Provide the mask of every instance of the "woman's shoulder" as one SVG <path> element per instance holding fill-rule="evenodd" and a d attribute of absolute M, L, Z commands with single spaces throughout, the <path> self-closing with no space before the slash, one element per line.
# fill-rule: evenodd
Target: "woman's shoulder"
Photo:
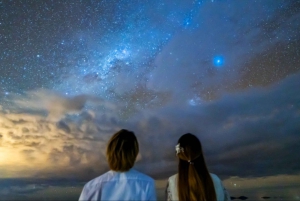
<path fill-rule="evenodd" d="M 171 176 L 168 178 L 169 183 L 170 182 L 175 182 L 177 178 L 177 175 L 179 174 L 175 174 Z"/>
<path fill-rule="evenodd" d="M 215 186 L 216 187 L 221 186 L 222 185 L 222 181 L 216 174 L 210 173 L 210 175 L 212 179 Z"/>
<path fill-rule="evenodd" d="M 137 180 L 150 182 L 151 183 L 155 183 L 155 180 L 151 177 L 150 176 L 138 171 L 139 170 L 131 169 L 126 173 L 126 178 L 128 179 L 132 179 Z"/>
<path fill-rule="evenodd" d="M 89 181 L 85 184 L 85 187 L 89 189 L 94 187 L 97 186 L 101 185 L 101 183 L 106 181 L 110 179 L 111 176 L 112 178 L 111 173 L 110 171 L 107 172 Z"/>
<path fill-rule="evenodd" d="M 211 178 L 216 181 L 220 181 L 220 179 L 216 174 L 212 173 L 210 173 Z"/>
<path fill-rule="evenodd" d="M 220 192 L 223 192 L 223 188 L 222 181 L 216 174 L 210 173 L 212 179 L 215 187 L 216 191 L 221 190 Z"/>

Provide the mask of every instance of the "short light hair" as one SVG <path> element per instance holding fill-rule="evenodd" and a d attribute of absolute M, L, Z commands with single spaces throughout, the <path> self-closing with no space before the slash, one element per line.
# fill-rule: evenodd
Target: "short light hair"
<path fill-rule="evenodd" d="M 137 156 L 139 152 L 139 147 L 137 139 L 134 133 L 130 131 L 123 129 L 121 129 L 121 130 L 114 134 L 109 141 L 107 147 L 106 154 L 109 166 L 111 170 L 118 171 L 122 172 L 127 171 L 132 168 L 135 162 Z"/>

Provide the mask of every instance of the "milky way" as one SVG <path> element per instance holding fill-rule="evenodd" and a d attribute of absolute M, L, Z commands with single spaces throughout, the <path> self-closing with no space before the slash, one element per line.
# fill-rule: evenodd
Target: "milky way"
<path fill-rule="evenodd" d="M 298 3 L 291 1 L 275 1 L 258 2 L 249 8 L 247 3 L 230 2 L 180 1 L 173 2 L 149 1 L 130 3 L 123 1 L 76 1 L 71 3 L 62 1 L 2 1 L 0 19 L 1 38 L 0 47 L 2 51 L 1 56 L 1 92 L 2 96 L 41 88 L 55 90 L 67 96 L 72 96 L 82 94 L 94 94 L 110 101 L 130 101 L 124 98 L 124 93 L 133 91 L 144 86 L 143 93 L 153 93 L 160 89 L 165 91 L 172 90 L 181 92 L 177 88 L 189 87 L 183 90 L 191 100 L 194 97 L 207 100 L 213 99 L 221 93 L 255 85 L 263 85 L 277 81 L 283 76 L 297 71 L 297 55 L 300 51 L 296 49 L 299 37 L 298 23 L 297 19 Z M 262 58 L 258 61 L 254 61 L 258 57 Z M 286 64 L 293 67 L 286 68 Z"/>

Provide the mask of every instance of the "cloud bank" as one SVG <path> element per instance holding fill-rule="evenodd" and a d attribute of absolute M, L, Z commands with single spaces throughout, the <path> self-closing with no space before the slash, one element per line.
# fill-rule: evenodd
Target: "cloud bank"
<path fill-rule="evenodd" d="M 124 128 L 133 130 L 139 139 L 141 150 L 141 160 L 137 162 L 136 167 L 158 179 L 163 179 L 176 171 L 176 161 L 174 150 L 177 140 L 182 134 L 189 132 L 195 134 L 201 139 L 208 164 L 212 172 L 216 173 L 225 178 L 232 176 L 249 177 L 257 177 L 284 174 L 298 174 L 300 169 L 299 165 L 293 161 L 299 161 L 299 151 L 300 111 L 300 96 L 297 87 L 300 83 L 300 73 L 288 77 L 279 83 L 265 88 L 253 88 L 245 92 L 230 94 L 212 102 L 192 106 L 188 104 L 181 106 L 174 104 L 153 110 L 141 109 L 126 119 L 118 118 L 118 105 L 109 108 L 110 114 L 89 110 L 87 106 L 88 97 L 76 97 L 67 99 L 56 95 L 51 97 L 51 102 L 58 105 L 46 107 L 43 103 L 30 108 L 34 110 L 46 109 L 49 116 L 32 112 L 20 113 L 7 111 L 2 109 L 0 115 L 0 124 L 2 128 L 0 135 L 1 150 L 0 167 L 4 177 L 41 177 L 90 178 L 107 170 L 105 155 L 106 144 L 111 135 L 119 129 Z M 47 102 L 50 98 L 43 93 L 36 92 L 40 100 Z M 59 115 L 59 119 L 48 118 L 54 110 Z M 97 106 L 102 103 L 102 99 L 92 99 Z M 16 101 L 20 108 L 24 108 L 25 96 L 23 102 Z"/>

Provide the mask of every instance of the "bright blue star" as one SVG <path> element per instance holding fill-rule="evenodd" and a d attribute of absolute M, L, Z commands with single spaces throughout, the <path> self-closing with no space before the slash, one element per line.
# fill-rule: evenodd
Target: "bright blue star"
<path fill-rule="evenodd" d="M 222 67 L 224 64 L 224 58 L 221 56 L 215 56 L 213 60 L 213 62 L 214 66 L 218 67 Z"/>

